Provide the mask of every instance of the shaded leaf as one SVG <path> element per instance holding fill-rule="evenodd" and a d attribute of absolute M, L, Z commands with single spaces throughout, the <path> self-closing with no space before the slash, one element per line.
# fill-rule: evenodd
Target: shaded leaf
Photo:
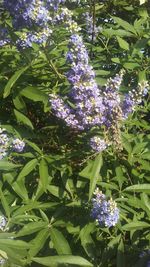
<path fill-rule="evenodd" d="M 61 265 L 59 264 L 68 264 L 82 266 L 87 267 L 91 267 L 93 266 L 90 262 L 83 258 L 79 256 L 72 256 L 68 255 L 62 256 L 64 255 L 61 255 L 57 256 L 52 256 L 40 258 L 39 256 L 39 258 L 37 257 L 33 258 L 33 262 L 34 261 L 43 265 L 51 267 L 56 267 Z"/>

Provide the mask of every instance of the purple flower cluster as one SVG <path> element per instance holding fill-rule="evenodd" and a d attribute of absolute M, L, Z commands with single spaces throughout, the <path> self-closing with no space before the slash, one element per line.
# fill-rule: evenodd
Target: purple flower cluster
<path fill-rule="evenodd" d="M 123 79 L 123 75 L 124 73 L 122 70 L 119 75 L 118 73 L 113 79 L 111 77 L 108 81 L 103 91 L 101 91 L 101 93 L 103 97 L 103 104 L 105 108 L 104 110 L 104 114 L 105 120 L 104 122 L 105 126 L 109 128 L 112 125 L 113 121 L 117 119 L 116 116 L 118 116 L 118 120 L 122 115 L 122 113 L 120 108 L 121 101 L 119 93 L 119 89 Z"/>
<path fill-rule="evenodd" d="M 4 265 L 6 261 L 4 258 L 0 257 L 0 265 Z"/>
<path fill-rule="evenodd" d="M 10 151 L 10 147 L 11 148 L 15 151 L 18 152 L 22 152 L 25 146 L 25 143 L 21 140 L 17 138 L 16 139 L 10 138 L 6 132 L 6 130 L 2 128 L 0 128 L 0 160 L 7 156 Z"/>
<path fill-rule="evenodd" d="M 18 49 L 20 46 L 21 48 L 30 47 L 32 46 L 32 43 L 43 44 L 45 44 L 48 39 L 51 35 L 52 31 L 52 29 L 50 29 L 50 24 L 52 27 L 52 14 L 51 10 L 57 10 L 58 6 L 61 1 L 62 0 L 44 0 L 46 1 L 40 0 L 23 0 L 19 1 L 11 0 L 3 0 L 3 3 L 6 10 L 8 10 L 12 18 L 13 25 L 15 29 L 21 31 L 21 34 L 18 39 L 16 44 L 17 44 Z"/>
<path fill-rule="evenodd" d="M 6 218 L 2 215 L 0 215 L 0 231 L 4 231 L 7 223 Z M 1 254 L 0 256 L 0 265 L 1 265 L 5 264 L 6 260 L 5 259 L 1 257 Z"/>
<path fill-rule="evenodd" d="M 44 28 L 41 32 L 27 32 L 29 33 L 24 32 L 19 36 L 21 37 L 17 40 L 16 44 L 18 48 L 23 48 L 32 47 L 32 43 L 41 44 L 47 43 L 46 42 L 47 40 L 50 35 L 51 35 L 52 31 L 52 30 L 48 28 Z"/>
<path fill-rule="evenodd" d="M 0 27 L 0 47 L 1 47 L 5 45 L 10 43 L 10 39 L 8 37 L 8 32 L 6 28 L 4 28 Z"/>
<path fill-rule="evenodd" d="M 7 223 L 6 218 L 2 215 L 0 215 L 0 230 L 3 231 Z"/>
<path fill-rule="evenodd" d="M 94 22 L 93 24 L 93 17 L 88 13 L 90 12 L 86 12 L 84 15 L 85 20 L 86 24 L 86 30 L 88 38 L 87 38 L 90 42 L 91 40 L 95 41 L 97 36 L 101 29 L 101 28 L 96 26 Z"/>
<path fill-rule="evenodd" d="M 55 11 L 57 11 L 59 7 L 59 5 L 65 2 L 65 0 L 46 0 L 46 7 L 49 9 L 47 10 L 51 9 Z"/>
<path fill-rule="evenodd" d="M 102 228 L 103 227 L 108 227 L 115 226 L 117 223 L 119 219 L 119 209 L 118 209 L 115 201 L 111 199 L 110 200 L 106 200 L 106 196 L 97 188 L 94 193 L 95 196 L 94 197 L 92 200 L 92 207 L 91 214 L 92 218 L 96 220 Z"/>
<path fill-rule="evenodd" d="M 140 259 L 141 257 L 141 259 L 145 257 L 147 262 L 146 263 L 145 267 L 150 267 L 150 260 L 147 261 L 147 260 L 150 256 L 150 249 L 149 249 L 142 251 L 139 256 Z"/>
<path fill-rule="evenodd" d="M 90 141 L 90 145 L 93 150 L 97 152 L 100 152 L 106 149 L 107 147 L 107 145 L 105 141 L 98 136 L 95 136 L 91 138 Z"/>
<path fill-rule="evenodd" d="M 12 143 L 13 149 L 17 152 L 22 152 L 23 151 L 25 146 L 25 142 L 17 138 L 13 140 Z"/>
<path fill-rule="evenodd" d="M 71 13 L 65 8 L 65 12 L 59 15 L 58 21 L 65 20 L 64 22 L 67 30 L 71 33 L 70 39 L 68 45 L 69 50 L 66 56 L 67 63 L 70 63 L 70 69 L 66 75 L 71 86 L 70 92 L 68 96 L 69 100 L 73 103 L 74 108 L 70 108 L 70 106 L 65 104 L 58 96 L 51 97 L 50 102 L 53 110 L 56 116 L 64 120 L 68 126 L 70 126 L 79 130 L 88 130 L 94 126 L 105 126 L 107 137 L 111 143 L 115 144 L 116 149 L 121 149 L 120 127 L 122 120 L 128 116 L 129 112 L 132 112 L 134 105 L 139 103 L 139 96 L 141 97 L 146 90 L 147 86 L 147 82 L 138 86 L 138 93 L 130 92 L 123 100 L 120 96 L 119 90 L 123 79 L 124 71 L 122 71 L 113 78 L 110 78 L 103 89 L 99 89 L 95 80 L 95 73 L 89 63 L 88 53 L 81 37 L 78 32 L 80 30 L 77 24 L 73 21 Z M 96 139 L 93 138 L 90 143 L 92 148 L 97 151 L 101 151 L 106 148 L 104 144 L 102 146 L 101 139 L 99 144 L 96 136 Z"/>
<path fill-rule="evenodd" d="M 51 17 L 49 15 L 49 11 L 48 11 L 46 6 L 45 5 L 45 1 L 37 0 L 22 0 L 18 1 L 10 0 L 4 0 L 4 6 L 10 13 L 13 19 L 13 24 L 16 29 L 19 29 L 23 27 L 30 27 L 34 25 L 43 26 L 45 26 L 50 19 L 51 21 Z"/>
<path fill-rule="evenodd" d="M 5 129 L 0 128 L 0 160 L 6 156 L 7 155 L 7 151 L 9 146 L 9 140 L 8 136 L 5 132 Z"/>
<path fill-rule="evenodd" d="M 137 88 L 130 91 L 129 92 L 125 97 L 122 103 L 122 107 L 123 117 L 126 118 L 128 117 L 129 113 L 130 113 L 134 110 L 135 106 L 141 103 L 142 101 L 142 97 L 146 95 L 148 91 L 149 87 L 148 82 L 146 81 L 141 81 L 143 82 L 139 83 Z"/>
<path fill-rule="evenodd" d="M 82 38 L 79 34 L 75 33 L 71 35 L 69 42 L 69 51 L 66 56 L 67 60 L 71 65 L 71 69 L 67 74 L 67 78 L 71 85 L 71 91 L 69 95 L 70 99 L 75 106 L 75 109 L 71 111 L 73 112 L 78 122 L 76 126 L 77 129 L 87 129 L 93 126 L 102 124 L 104 120 L 103 114 L 104 106 L 102 102 L 102 98 L 99 94 L 99 90 L 97 85 L 95 81 L 95 74 L 92 68 L 88 62 L 88 54 L 83 42 Z M 55 105 L 53 102 L 53 109 L 56 113 L 59 107 Z M 51 104 L 54 100 L 50 100 Z"/>
<path fill-rule="evenodd" d="M 55 95 L 51 94 L 50 96 L 50 100 L 49 101 L 51 104 L 52 109 L 55 111 L 55 116 L 59 118 L 65 120 L 66 124 L 70 127 L 72 128 L 76 128 L 80 129 L 79 123 L 77 119 L 76 118 L 74 111 L 65 103 L 64 102 L 61 98 Z"/>
<path fill-rule="evenodd" d="M 60 22 L 64 22 L 66 28 L 71 34 L 68 46 L 69 50 L 66 56 L 67 63 L 70 63 L 70 69 L 66 75 L 71 86 L 70 94 L 68 95 L 69 101 L 73 103 L 74 108 L 72 108 L 57 96 L 50 95 L 50 102 L 53 110 L 56 116 L 64 120 L 68 126 L 81 130 L 87 130 L 94 126 L 100 126 L 104 125 L 106 130 L 107 138 L 119 148 L 120 146 L 120 126 L 121 122 L 133 109 L 133 105 L 138 103 L 137 98 L 143 94 L 143 88 L 146 88 L 146 85 L 139 85 L 138 94 L 131 92 L 122 100 L 119 93 L 119 89 L 123 79 L 124 71 L 122 71 L 113 78 L 110 78 L 103 90 L 100 91 L 95 80 L 95 73 L 89 63 L 88 53 L 81 37 L 78 33 L 80 29 L 77 24 L 72 18 L 72 14 L 66 7 L 56 16 L 56 20 Z M 95 137 L 90 142 L 93 149 L 97 151 L 101 151 L 106 148 L 104 142 L 103 144 Z"/>

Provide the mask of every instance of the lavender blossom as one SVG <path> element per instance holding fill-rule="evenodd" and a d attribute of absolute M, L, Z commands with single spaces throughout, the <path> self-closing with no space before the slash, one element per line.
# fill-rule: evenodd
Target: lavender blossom
<path fill-rule="evenodd" d="M 91 214 L 92 218 L 96 220 L 102 228 L 103 227 L 108 227 L 115 226 L 117 223 L 119 219 L 119 210 L 117 207 L 116 202 L 111 199 L 110 200 L 106 200 L 106 196 L 97 188 L 94 193 L 95 196 L 94 197 L 92 200 L 92 209 Z"/>
<path fill-rule="evenodd" d="M 23 151 L 25 146 L 25 142 L 17 138 L 13 140 L 12 143 L 13 149 L 17 152 L 22 152 Z"/>
<path fill-rule="evenodd" d="M 90 145 L 93 150 L 97 152 L 100 152 L 106 149 L 107 147 L 107 145 L 105 141 L 98 136 L 95 136 L 91 138 L 90 141 Z"/>
<path fill-rule="evenodd" d="M 57 23 L 61 23 L 63 20 L 63 22 L 72 20 L 72 12 L 66 8 L 62 7 L 64 8 L 60 8 L 54 18 L 54 22 Z"/>
<path fill-rule="evenodd" d="M 95 42 L 97 36 L 101 29 L 99 26 L 98 28 L 94 22 L 93 24 L 93 17 L 88 13 L 90 12 L 86 12 L 84 15 L 86 24 L 86 30 L 88 37 L 88 41 L 89 39 L 91 42 L 92 38 Z"/>
<path fill-rule="evenodd" d="M 123 115 L 124 118 L 127 118 L 129 114 L 130 113 L 134 110 L 135 106 L 141 103 L 142 101 L 143 95 L 144 97 L 147 93 L 149 88 L 148 82 L 146 81 L 142 81 L 142 82 L 138 84 L 137 88 L 130 91 L 129 92 L 125 97 L 122 103 L 122 107 Z"/>
<path fill-rule="evenodd" d="M 49 12 L 45 6 L 43 5 L 43 1 L 39 0 L 32 0 L 30 5 L 26 9 L 23 15 L 24 20 L 27 22 L 34 23 L 38 25 L 43 27 L 43 26 L 47 25 L 48 22 L 52 20 L 52 18 L 50 16 Z"/>
<path fill-rule="evenodd" d="M 60 5 L 61 4 L 65 2 L 65 0 L 46 0 L 46 6 L 49 10 L 49 8 L 55 11 L 57 11 Z"/>
<path fill-rule="evenodd" d="M 44 3 L 45 3 L 45 1 L 37 0 L 29 0 L 23 1 L 25 0 L 17 1 L 9 0 L 4 0 L 4 6 L 10 13 L 13 19 L 13 24 L 17 30 L 18 29 L 25 27 L 30 27 L 35 24 L 36 24 L 39 26 L 45 26 L 46 23 L 51 20 L 51 17 L 49 16 L 49 12 L 46 7 Z"/>
<path fill-rule="evenodd" d="M 16 44 L 19 49 L 21 48 L 25 48 L 32 47 L 32 43 L 36 43 L 41 45 L 45 44 L 50 35 L 51 35 L 52 31 L 49 24 L 52 24 L 52 17 L 47 5 L 50 4 L 50 1 L 32 0 L 12 1 L 14 0 L 4 0 L 4 7 L 9 11 L 11 16 L 12 16 L 12 21 L 15 28 L 17 31 L 18 29 L 21 31 L 21 35 L 16 42 Z"/>
<path fill-rule="evenodd" d="M 0 47 L 1 47 L 5 45 L 10 43 L 10 39 L 8 37 L 8 32 L 6 28 L 4 28 L 0 27 Z"/>
<path fill-rule="evenodd" d="M 4 230 L 7 223 L 6 218 L 2 215 L 0 215 L 0 230 L 3 231 Z"/>
<path fill-rule="evenodd" d="M 150 254 L 150 249 L 146 249 L 148 250 L 144 250 L 139 254 L 139 258 L 144 258 L 142 257 L 149 256 Z"/>
<path fill-rule="evenodd" d="M 88 63 L 88 54 L 86 49 L 83 43 L 82 37 L 80 37 L 78 33 L 73 33 L 70 38 L 68 48 L 69 46 L 69 51 L 66 56 L 67 60 L 71 63 L 71 68 L 67 75 L 68 80 L 71 85 L 71 91 L 68 96 L 75 105 L 74 113 L 76 118 L 80 125 L 79 125 L 78 129 L 86 129 L 96 125 L 100 125 L 103 123 L 104 119 L 103 115 L 104 107 L 101 96 L 99 94 L 99 90 L 97 85 L 95 81 L 95 74 L 92 68 Z M 53 110 L 55 110 L 55 115 L 58 111 L 53 106 Z"/>
<path fill-rule="evenodd" d="M 67 125 L 73 128 L 81 129 L 79 128 L 83 126 L 80 126 L 78 121 L 75 115 L 75 114 L 74 110 L 70 108 L 67 104 L 65 104 L 63 100 L 57 96 L 52 94 L 50 94 L 50 98 L 49 101 L 51 105 L 52 109 L 53 110 L 54 110 L 56 117 L 61 118 L 59 119 L 64 119 Z"/>
<path fill-rule="evenodd" d="M 4 265 L 6 261 L 5 259 L 0 256 L 0 265 Z"/>
<path fill-rule="evenodd" d="M 27 32 L 22 33 L 18 40 L 17 40 L 16 44 L 19 50 L 21 47 L 22 49 L 32 47 L 32 44 L 35 43 L 41 45 L 45 45 L 45 44 L 50 36 L 52 32 L 52 30 L 48 28 L 45 28 L 40 31 L 42 32 L 37 32 L 31 33 L 33 32 L 25 33 Z"/>
<path fill-rule="evenodd" d="M 10 141 L 8 136 L 5 132 L 4 134 L 5 130 L 6 129 L 0 128 L 0 160 L 4 158 L 6 156 L 7 156 L 8 149 L 9 147 L 9 143 Z"/>

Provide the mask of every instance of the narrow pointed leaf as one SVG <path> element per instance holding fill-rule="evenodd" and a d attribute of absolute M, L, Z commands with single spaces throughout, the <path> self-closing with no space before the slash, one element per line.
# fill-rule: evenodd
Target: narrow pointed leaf
<path fill-rule="evenodd" d="M 40 178 L 41 184 L 45 192 L 46 188 L 47 190 L 48 182 L 48 176 L 49 178 L 48 170 L 48 166 L 46 161 L 42 158 L 40 162 L 39 169 Z"/>
<path fill-rule="evenodd" d="M 61 232 L 55 228 L 53 228 L 55 227 L 51 228 L 50 233 L 51 238 L 54 245 L 54 247 L 59 255 L 72 254 L 68 241 L 67 241 L 62 233 L 63 232 Z"/>
<path fill-rule="evenodd" d="M 100 170 L 102 165 L 102 156 L 100 153 L 96 158 L 93 164 L 92 170 L 90 176 L 90 181 L 89 196 L 89 200 L 90 200 L 95 189 L 96 185 L 99 175 Z"/>
<path fill-rule="evenodd" d="M 18 176 L 18 180 L 19 180 L 23 177 L 27 176 L 32 170 L 33 172 L 33 170 L 36 166 L 38 162 L 38 160 L 37 159 L 33 159 L 27 163 L 23 168 L 21 172 L 20 172 Z"/>
<path fill-rule="evenodd" d="M 27 67 L 24 67 L 17 71 L 15 73 L 9 80 L 4 89 L 4 98 L 7 98 L 5 97 L 9 96 L 10 93 L 13 86 L 19 78 L 29 67 L 30 66 L 25 66 Z"/>
<path fill-rule="evenodd" d="M 31 128 L 32 130 L 34 128 L 31 121 L 30 121 L 28 117 L 27 117 L 22 113 L 18 111 L 15 109 L 14 108 L 14 113 L 18 122 L 23 124 Z"/>
<path fill-rule="evenodd" d="M 36 257 L 32 260 L 43 265 L 50 267 L 58 267 L 62 265 L 60 264 L 68 264 L 77 266 L 92 267 L 94 266 L 90 263 L 90 262 L 83 258 L 79 256 L 64 255 L 61 255 L 57 256 L 53 256 L 40 258 Z"/>

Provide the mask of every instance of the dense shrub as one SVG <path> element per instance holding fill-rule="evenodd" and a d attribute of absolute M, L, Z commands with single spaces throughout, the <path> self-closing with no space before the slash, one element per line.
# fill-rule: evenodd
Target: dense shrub
<path fill-rule="evenodd" d="M 148 267 L 150 263 L 150 202 L 149 198 L 150 190 L 150 137 L 149 114 L 150 107 L 148 91 L 149 87 L 150 63 L 149 57 L 150 47 L 150 20 L 149 13 L 150 9 L 148 1 L 130 0 L 107 1 L 90 0 L 75 1 L 47 0 L 0 0 L 0 96 L 1 100 L 0 115 L 1 126 L 0 133 L 0 265 L 13 267 L 28 266 L 52 266 L 137 267 Z"/>

